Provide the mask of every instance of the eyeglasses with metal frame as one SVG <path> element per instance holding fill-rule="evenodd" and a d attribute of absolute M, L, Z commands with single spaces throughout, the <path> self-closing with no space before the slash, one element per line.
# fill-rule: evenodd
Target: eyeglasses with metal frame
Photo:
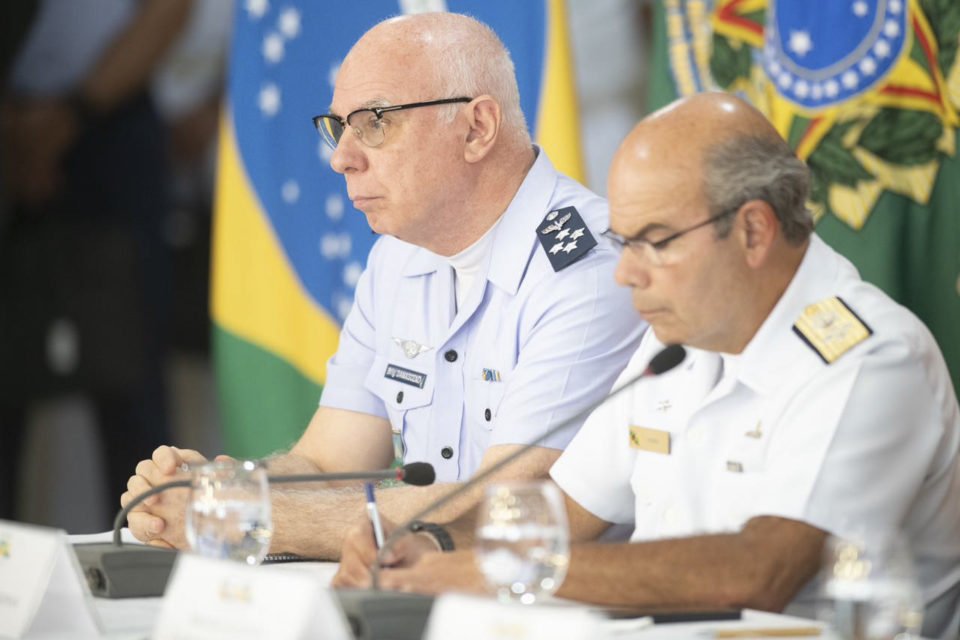
<path fill-rule="evenodd" d="M 473 98 L 465 97 L 456 97 L 444 99 L 378 107 L 361 108 L 350 113 L 344 118 L 333 114 L 316 115 L 312 119 L 313 123 L 324 141 L 331 149 L 336 149 L 343 134 L 348 126 L 352 129 L 360 141 L 368 147 L 375 148 L 382 144 L 385 136 L 383 118 L 384 114 L 397 111 L 430 106 L 470 102 Z"/>
<path fill-rule="evenodd" d="M 704 227 L 739 211 L 740 206 L 723 211 L 694 225 L 671 234 L 664 238 L 656 241 L 651 241 L 643 237 L 631 238 L 625 238 L 608 229 L 600 233 L 615 245 L 621 252 L 626 248 L 632 248 L 653 266 L 663 266 L 671 262 L 665 259 L 665 249 L 675 240 L 697 229 Z"/>

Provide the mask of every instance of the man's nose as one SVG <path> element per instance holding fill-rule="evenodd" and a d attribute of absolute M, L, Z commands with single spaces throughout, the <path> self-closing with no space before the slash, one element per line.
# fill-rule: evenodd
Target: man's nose
<path fill-rule="evenodd" d="M 348 128 L 342 135 L 330 159 L 330 166 L 337 173 L 344 174 L 366 170 L 367 165 L 366 149 L 357 136 L 353 135 L 353 131 Z"/>
<path fill-rule="evenodd" d="M 630 249 L 626 248 L 621 255 L 615 270 L 615 280 L 619 285 L 627 287 L 644 289 L 648 287 L 650 283 L 650 276 L 649 265 L 645 263 L 642 259 L 634 255 Z"/>

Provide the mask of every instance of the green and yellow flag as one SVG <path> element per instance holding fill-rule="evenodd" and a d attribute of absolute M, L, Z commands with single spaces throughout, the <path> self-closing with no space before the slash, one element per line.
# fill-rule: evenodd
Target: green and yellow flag
<path fill-rule="evenodd" d="M 957 154 L 960 101 L 960 60 L 957 53 L 960 30 L 960 4 L 955 0 L 665 0 L 658 8 L 651 107 L 657 108 L 678 96 L 705 90 L 725 90 L 744 96 L 765 113 L 815 176 L 812 199 L 819 235 L 855 263 L 863 276 L 916 313 L 933 332 L 947 360 L 956 390 L 960 387 L 960 159 Z"/>
<path fill-rule="evenodd" d="M 352 303 L 353 290 L 375 238 L 361 214 L 350 207 L 342 179 L 328 168 L 329 152 L 313 129 L 310 117 L 326 111 L 332 99 L 333 80 L 342 57 L 363 33 L 380 20 L 410 9 L 455 11 L 472 15 L 492 26 L 509 48 L 516 66 L 523 110 L 538 140 L 560 171 L 582 180 L 578 118 L 563 1 L 412 0 L 374 0 L 330 6 L 308 0 L 289 0 L 281 3 L 249 0 L 237 3 L 227 102 L 221 133 L 214 232 L 212 308 L 215 356 L 227 453 L 243 457 L 258 457 L 288 446 L 298 438 L 316 407 L 326 378 L 326 363 L 336 349 L 339 329 Z"/>

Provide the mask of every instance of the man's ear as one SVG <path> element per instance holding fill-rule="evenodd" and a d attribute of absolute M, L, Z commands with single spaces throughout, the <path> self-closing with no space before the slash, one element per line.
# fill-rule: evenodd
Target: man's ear
<path fill-rule="evenodd" d="M 760 200 L 750 200 L 742 205 L 739 210 L 738 219 L 734 227 L 748 264 L 752 269 L 763 265 L 768 258 L 779 229 L 779 221 L 775 212 L 767 202 Z"/>
<path fill-rule="evenodd" d="M 467 118 L 469 129 L 465 140 L 464 155 L 466 161 L 472 163 L 482 160 L 492 149 L 499 135 L 502 117 L 500 106 L 490 95 L 482 95 L 473 100 L 465 106 L 462 113 Z"/>

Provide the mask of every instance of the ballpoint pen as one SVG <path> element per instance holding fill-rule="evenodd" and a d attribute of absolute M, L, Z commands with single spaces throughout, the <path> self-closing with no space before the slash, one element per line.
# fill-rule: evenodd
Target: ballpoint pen
<path fill-rule="evenodd" d="M 374 487 L 373 483 L 365 483 L 366 505 L 367 513 L 373 527 L 375 542 L 378 549 L 382 548 L 384 541 L 383 531 L 381 522 L 375 499 Z"/>

